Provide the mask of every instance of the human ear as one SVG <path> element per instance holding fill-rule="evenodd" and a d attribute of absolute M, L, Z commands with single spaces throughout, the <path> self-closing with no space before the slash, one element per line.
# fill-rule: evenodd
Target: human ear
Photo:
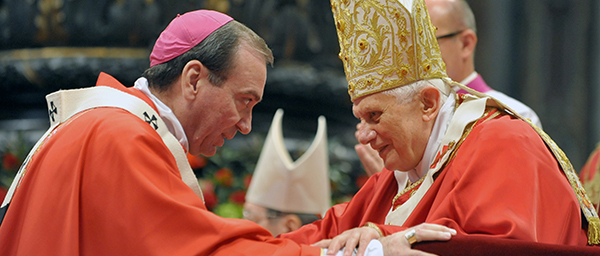
<path fill-rule="evenodd" d="M 461 54 L 463 58 L 469 57 L 473 55 L 473 53 L 475 50 L 478 39 L 478 38 L 474 31 L 470 29 L 467 29 L 462 33 L 460 38 L 462 45 Z"/>
<path fill-rule="evenodd" d="M 189 100 L 193 100 L 196 96 L 200 88 L 205 85 L 208 80 L 208 70 L 200 61 L 196 60 L 191 60 L 185 65 L 182 71 L 181 88 L 182 93 L 185 99 Z"/>
<path fill-rule="evenodd" d="M 293 214 L 289 214 L 285 216 L 284 224 L 286 228 L 287 232 L 290 232 L 300 228 L 302 225 L 302 223 L 300 219 L 297 215 Z"/>
<path fill-rule="evenodd" d="M 420 95 L 422 107 L 422 111 L 423 119 L 426 122 L 431 121 L 435 119 L 440 108 L 441 107 L 439 102 L 440 98 L 440 91 L 436 88 L 431 86 L 427 86 L 420 91 Z"/>

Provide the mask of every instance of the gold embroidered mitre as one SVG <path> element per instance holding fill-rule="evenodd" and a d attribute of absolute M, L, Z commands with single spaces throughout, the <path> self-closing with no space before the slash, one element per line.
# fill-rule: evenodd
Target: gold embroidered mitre
<path fill-rule="evenodd" d="M 340 57 L 343 61 L 346 75 L 349 85 L 349 93 L 352 101 L 363 96 L 413 83 L 420 80 L 447 77 L 445 68 L 435 36 L 435 29 L 430 20 L 423 0 L 331 0 L 331 4 L 340 45 Z"/>

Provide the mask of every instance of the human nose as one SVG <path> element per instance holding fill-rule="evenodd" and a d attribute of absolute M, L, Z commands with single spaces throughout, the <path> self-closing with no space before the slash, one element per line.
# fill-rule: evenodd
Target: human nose
<path fill-rule="evenodd" d="M 355 133 L 355 135 L 359 143 L 364 144 L 368 144 L 371 140 L 375 139 L 376 135 L 377 135 L 375 131 L 369 127 L 369 125 L 363 122 L 362 122 L 357 125 L 357 130 Z"/>
<path fill-rule="evenodd" d="M 250 133 L 251 129 L 252 116 L 251 113 L 246 116 L 243 116 L 240 120 L 236 125 L 238 129 L 242 134 L 246 135 Z"/>

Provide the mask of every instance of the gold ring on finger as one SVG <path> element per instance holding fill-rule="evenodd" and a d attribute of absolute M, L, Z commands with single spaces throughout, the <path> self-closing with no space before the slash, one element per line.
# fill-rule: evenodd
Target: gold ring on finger
<path fill-rule="evenodd" d="M 417 242 L 416 234 L 416 230 L 414 229 L 413 229 L 409 231 L 404 235 L 407 240 L 411 246 L 413 244 L 416 242 Z"/>

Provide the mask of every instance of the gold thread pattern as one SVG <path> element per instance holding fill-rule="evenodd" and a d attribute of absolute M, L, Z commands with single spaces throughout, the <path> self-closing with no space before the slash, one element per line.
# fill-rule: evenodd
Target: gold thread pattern
<path fill-rule="evenodd" d="M 414 188 L 419 185 L 423 182 L 426 176 L 423 176 L 422 178 L 417 181 L 413 183 L 412 184 L 409 180 L 407 186 L 393 198 L 392 202 L 392 206 L 394 206 L 395 203 L 398 198 Z M 416 190 L 412 192 L 409 197 L 413 197 L 412 196 Z M 396 208 L 392 209 L 395 210 L 395 209 Z"/>
<path fill-rule="evenodd" d="M 502 113 L 498 111 L 497 111 L 491 114 L 490 113 L 491 111 L 496 110 L 496 108 L 488 107 L 487 106 L 482 117 L 485 117 L 485 119 L 479 119 L 469 124 L 468 125 L 462 135 L 455 147 L 450 154 L 450 155 L 440 169 L 444 169 L 446 165 L 447 164 L 454 158 L 458 149 L 462 144 L 466 138 L 470 133 L 474 127 L 474 126 L 477 122 L 482 123 L 492 119 L 500 115 Z"/>
<path fill-rule="evenodd" d="M 349 85 L 349 93 L 352 100 L 364 96 L 378 92 L 406 85 L 420 80 L 447 77 L 445 68 L 435 36 L 435 28 L 431 23 L 423 0 L 415 0 L 410 12 L 397 0 L 331 0 L 331 4 L 340 45 L 340 58 L 343 62 L 346 75 Z"/>

